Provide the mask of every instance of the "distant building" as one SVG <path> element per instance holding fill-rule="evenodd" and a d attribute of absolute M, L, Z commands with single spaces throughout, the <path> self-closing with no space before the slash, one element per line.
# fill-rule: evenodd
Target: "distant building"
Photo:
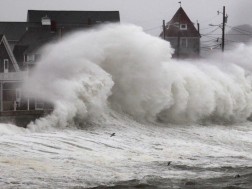
<path fill-rule="evenodd" d="M 28 76 L 31 69 L 36 63 L 38 59 L 42 58 L 38 50 L 44 45 L 49 42 L 60 40 L 62 36 L 71 31 L 89 28 L 102 23 L 111 22 L 119 22 L 120 20 L 119 11 L 58 11 L 36 10 L 29 10 L 27 14 L 27 22 L 0 22 L 0 122 L 9 122 L 10 120 L 15 123 L 19 122 L 23 126 L 31 120 L 39 116 L 44 115 L 45 111 L 52 109 L 50 104 L 43 102 L 39 99 L 34 99 L 28 98 L 23 95 L 24 93 L 21 88 L 21 85 Z"/>
<path fill-rule="evenodd" d="M 177 11 L 173 17 L 165 26 L 164 31 L 161 32 L 160 37 L 161 37 L 170 42 L 171 46 L 175 49 L 175 52 L 173 56 L 175 58 L 192 58 L 199 57 L 200 51 L 200 38 L 201 36 L 199 32 L 189 18 L 181 6 Z"/>

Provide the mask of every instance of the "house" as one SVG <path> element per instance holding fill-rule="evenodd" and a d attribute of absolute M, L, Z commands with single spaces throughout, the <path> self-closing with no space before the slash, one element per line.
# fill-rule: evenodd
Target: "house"
<path fill-rule="evenodd" d="M 180 7 L 175 14 L 171 20 L 167 23 L 166 24 L 163 31 L 161 32 L 160 37 L 161 37 L 170 42 L 171 46 L 175 49 L 175 52 L 173 56 L 175 58 L 192 58 L 199 57 L 200 51 L 200 38 L 201 36 L 199 32 L 195 27 L 194 25 L 185 12 L 182 7 Z"/>
<path fill-rule="evenodd" d="M 0 22 L 0 26 L 2 25 L 2 29 L 0 28 L 0 32 L 7 32 L 7 39 L 11 45 L 18 64 L 21 70 L 25 70 L 28 68 L 33 66 L 36 61 L 40 56 L 38 50 L 46 43 L 58 40 L 66 34 L 74 30 L 87 29 L 99 24 L 110 22 L 120 22 L 120 18 L 119 11 L 65 11 L 43 10 L 28 10 L 27 15 L 27 22 L 22 23 L 16 23 L 10 24 L 10 22 Z M 15 28 L 19 34 L 14 34 L 15 32 L 11 29 Z M 15 39 L 15 42 L 12 40 Z"/>
<path fill-rule="evenodd" d="M 0 22 L 0 122 L 11 122 L 21 126 L 25 126 L 32 120 L 44 115 L 53 109 L 52 105 L 35 98 L 30 98 L 24 95 L 25 91 L 22 91 L 22 84 L 25 79 L 29 79 L 29 73 L 33 70 L 31 69 L 36 63 L 36 61 L 43 57 L 39 54 L 39 49 L 47 43 L 59 40 L 66 34 L 75 30 L 86 29 L 102 23 L 111 22 L 120 22 L 119 11 L 58 11 L 36 10 L 29 10 L 27 14 L 27 22 Z"/>
<path fill-rule="evenodd" d="M 0 34 L 4 34 L 9 43 L 10 46 L 13 51 L 13 49 L 14 47 L 23 35 L 27 30 L 28 28 L 38 26 L 38 23 L 22 22 L 0 22 Z"/>
<path fill-rule="evenodd" d="M 40 22 L 42 17 L 48 16 L 51 20 L 52 22 L 56 22 L 57 25 L 62 26 L 87 25 L 92 25 L 101 23 L 112 22 L 119 22 L 120 20 L 119 11 L 65 11 L 45 10 L 28 10 L 27 17 L 27 22 L 33 23 L 36 22 Z"/>
<path fill-rule="evenodd" d="M 17 99 L 21 98 L 20 97 L 20 91 L 19 91 L 17 86 L 19 86 L 21 81 L 25 77 L 21 71 L 20 73 L 20 70 L 15 58 L 12 52 L 9 44 L 5 36 L 4 35 L 0 35 L 0 111 L 6 111 L 13 110 L 16 108 L 15 103 L 19 101 Z"/>
<path fill-rule="evenodd" d="M 37 99 L 32 99 L 24 96 L 21 86 L 24 81 L 24 79 L 28 78 L 28 71 L 21 71 L 19 67 L 9 44 L 5 36 L 0 34 L 0 122 L 10 122 L 16 124 L 20 126 L 25 126 L 31 121 L 39 117 L 44 115 L 48 110 L 52 110 L 52 105 L 43 102 L 43 104 Z"/>

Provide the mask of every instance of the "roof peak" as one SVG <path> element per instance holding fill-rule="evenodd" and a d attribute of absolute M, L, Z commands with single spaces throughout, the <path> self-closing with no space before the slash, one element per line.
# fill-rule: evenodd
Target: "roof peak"
<path fill-rule="evenodd" d="M 191 22 L 190 18 L 188 17 L 186 13 L 182 7 L 179 7 L 179 8 L 176 12 L 173 17 L 170 21 L 171 22 L 180 22 L 180 21 L 183 17 L 183 20 L 189 20 L 187 21 Z"/>

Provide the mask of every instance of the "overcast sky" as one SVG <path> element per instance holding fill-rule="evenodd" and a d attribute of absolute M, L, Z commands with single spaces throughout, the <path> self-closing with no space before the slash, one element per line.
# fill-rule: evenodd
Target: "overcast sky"
<path fill-rule="evenodd" d="M 145 31 L 154 35 L 158 35 L 161 31 L 162 20 L 169 21 L 175 13 L 179 7 L 178 0 L 0 0 L 0 21 L 25 21 L 26 19 L 27 10 L 94 10 L 120 10 L 121 23 L 132 23 L 143 27 Z M 209 28 L 208 24 L 219 24 L 223 21 L 221 15 L 217 16 L 217 10 L 222 11 L 222 7 L 226 5 L 226 12 L 228 15 L 228 25 L 233 26 L 243 24 L 252 24 L 252 0 L 181 0 L 182 6 L 192 22 L 196 23 L 197 19 L 201 25 L 202 31 L 203 33 L 205 28 Z"/>

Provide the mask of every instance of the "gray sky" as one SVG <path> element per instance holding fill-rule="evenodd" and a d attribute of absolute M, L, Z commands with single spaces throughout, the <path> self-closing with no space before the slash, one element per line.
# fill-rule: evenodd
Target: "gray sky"
<path fill-rule="evenodd" d="M 143 27 L 146 32 L 157 36 L 161 31 L 162 20 L 169 21 L 175 13 L 179 7 L 178 0 L 0 0 L 1 4 L 0 9 L 0 21 L 25 21 L 27 12 L 28 9 L 41 10 L 120 10 L 121 23 L 132 23 Z M 202 33 L 207 32 L 208 24 L 219 24 L 223 21 L 221 15 L 217 16 L 217 10 L 221 11 L 224 4 L 228 15 L 228 25 L 233 26 L 243 24 L 252 24 L 252 1 L 250 0 L 182 0 L 182 6 L 189 17 L 195 24 L 198 20 L 201 25 Z"/>

